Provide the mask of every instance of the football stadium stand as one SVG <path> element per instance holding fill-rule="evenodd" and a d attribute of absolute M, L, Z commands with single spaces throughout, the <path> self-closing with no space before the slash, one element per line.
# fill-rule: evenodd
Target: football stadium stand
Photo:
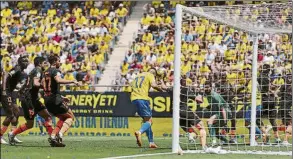
<path fill-rule="evenodd" d="M 60 56 L 62 76 L 69 80 L 74 78 L 82 84 L 82 87 L 77 87 L 71 86 L 66 88 L 62 87 L 62 91 L 71 90 L 94 90 L 91 86 L 97 83 L 101 79 L 101 75 L 110 57 L 131 12 L 135 2 L 126 1 L 122 2 L 112 1 L 113 2 L 105 1 L 95 2 L 91 1 L 81 2 L 62 2 L 48 1 L 40 2 L 20 1 L 18 2 L 1 2 L 1 57 L 1 67 L 5 71 L 9 71 L 17 62 L 18 57 L 26 55 L 29 57 L 30 63 L 26 71 L 29 72 L 33 69 L 33 61 L 35 57 L 40 56 L 47 57 L 53 54 Z"/>
<path fill-rule="evenodd" d="M 252 40 L 247 33 L 230 28 L 227 26 L 215 23 L 203 18 L 196 18 L 191 20 L 184 20 L 183 26 L 182 49 L 182 67 L 181 69 L 182 75 L 186 77 L 189 85 L 199 86 L 204 84 L 207 79 L 224 79 L 228 80 L 230 84 L 243 84 L 244 70 L 251 69 L 252 55 Z M 193 2 L 176 2 L 175 1 L 167 2 L 154 1 L 144 6 L 144 12 L 140 22 L 140 27 L 137 35 L 127 53 L 120 68 L 120 73 L 116 78 L 115 84 L 123 86 L 114 89 L 123 91 L 130 92 L 131 88 L 127 86 L 136 76 L 140 72 L 145 71 L 154 66 L 158 71 L 159 76 L 164 79 L 167 86 L 171 86 L 173 81 L 174 40 L 174 25 L 175 9 L 176 3 L 180 3 L 192 7 L 199 7 L 205 5 L 213 6 L 214 5 L 221 5 L 220 2 L 197 3 Z M 269 64 L 275 70 L 272 77 L 271 82 L 275 83 L 284 81 L 283 77 L 291 72 L 291 65 L 292 57 L 290 53 L 292 49 L 289 36 L 285 34 L 281 35 L 269 36 L 264 34 L 259 37 L 259 45 L 266 51 L 260 51 L 258 56 L 259 72 L 264 64 Z M 271 13 L 272 8 L 254 6 L 246 18 L 258 20 L 264 12 Z M 288 24 L 290 8 L 280 11 L 280 18 L 273 20 L 281 25 Z M 226 2 L 227 5 L 232 5 L 236 2 Z M 236 10 L 235 14 L 240 14 L 240 10 Z M 233 12 L 227 14 L 234 14 Z"/>
<path fill-rule="evenodd" d="M 75 2 L 56 2 L 52 1 L 38 2 L 18 1 L 20 2 L 1 2 L 1 57 L 1 67 L 4 71 L 8 71 L 15 65 L 19 56 L 28 55 L 31 63 L 26 71 L 30 72 L 33 68 L 33 61 L 36 56 L 48 57 L 53 54 L 60 55 L 62 75 L 65 79 L 77 79 L 83 87 L 62 87 L 62 91 L 75 90 L 91 90 L 106 91 L 106 88 L 95 89 L 94 85 L 113 85 L 126 87 L 115 87 L 115 90 L 131 91 L 129 84 L 139 72 L 146 71 L 151 67 L 155 67 L 168 86 L 172 85 L 173 79 L 174 41 L 174 25 L 175 7 L 177 3 L 192 7 L 238 4 L 242 2 L 214 2 L 154 1 L 150 3 L 125 1 L 121 3 L 116 1 L 111 2 L 107 1 L 97 2 L 88 1 L 79 3 Z M 188 20 L 183 26 L 182 50 L 183 54 L 182 59 L 183 63 L 182 72 L 187 78 L 190 85 L 203 85 L 210 74 L 220 76 L 233 83 L 243 76 L 243 70 L 251 68 L 252 50 L 251 40 L 247 33 L 236 30 L 227 26 L 214 23 L 202 18 Z M 292 58 L 290 52 L 292 46 L 287 35 L 277 36 L 270 36 L 262 35 L 260 39 L 261 46 L 272 51 L 264 51 L 259 53 L 259 65 L 270 64 L 275 70 L 272 83 L 278 75 L 285 76 L 290 71 Z M 251 10 L 248 18 L 257 19 L 259 15 L 271 9 L 262 7 Z M 280 18 L 276 20 L 281 24 L 285 23 L 289 13 L 289 8 L 280 12 Z M 220 74 L 225 70 L 225 75 Z M 239 14 L 236 9 L 235 14 Z"/>

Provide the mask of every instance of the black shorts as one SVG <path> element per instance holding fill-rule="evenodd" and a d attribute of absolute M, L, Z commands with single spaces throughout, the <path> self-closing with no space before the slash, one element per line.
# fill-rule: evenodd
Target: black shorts
<path fill-rule="evenodd" d="M 234 104 L 229 103 L 229 106 L 231 110 L 231 119 L 236 119 L 237 112 L 236 107 L 236 105 Z"/>
<path fill-rule="evenodd" d="M 27 120 L 34 120 L 35 115 L 41 111 L 45 109 L 46 109 L 46 107 L 42 105 L 38 99 L 34 99 L 24 98 L 26 99 L 21 99 L 21 104 L 23 109 L 24 117 Z M 30 116 L 29 109 L 30 108 L 34 108 L 34 115 L 32 116 Z"/>
<path fill-rule="evenodd" d="M 292 118 L 291 111 L 289 111 L 283 116 L 282 121 L 282 123 L 287 126 L 292 124 Z"/>
<path fill-rule="evenodd" d="M 275 98 L 271 96 L 264 96 L 262 99 L 263 103 L 262 101 L 263 107 L 263 111 L 262 116 L 265 117 L 272 118 L 276 118 L 277 116 L 277 111 Z"/>
<path fill-rule="evenodd" d="M 66 114 L 67 113 L 69 109 L 67 105 L 64 102 L 60 94 L 56 94 L 58 95 L 52 95 L 45 97 L 44 96 L 45 103 L 47 110 L 55 116 L 58 115 L 62 114 Z"/>
<path fill-rule="evenodd" d="M 280 116 L 281 114 L 281 117 L 287 113 L 289 111 L 291 111 L 292 103 L 292 99 L 286 99 L 288 100 L 284 99 L 281 99 L 280 104 L 279 112 L 280 111 L 281 112 Z"/>
<path fill-rule="evenodd" d="M 16 99 L 12 97 L 12 93 L 7 93 L 7 95 L 3 96 L 2 94 L 1 96 L 1 100 L 2 106 L 4 110 L 7 117 L 12 117 L 16 115 L 15 113 L 15 109 L 19 109 L 18 108 L 16 104 Z"/>
<path fill-rule="evenodd" d="M 292 112 L 291 108 L 292 104 L 292 100 L 288 99 L 289 100 L 283 99 L 281 99 L 280 106 L 279 110 L 281 119 L 282 119 L 282 123 L 286 125 L 286 126 L 291 125 L 292 119 L 292 117 L 291 112 Z"/>
<path fill-rule="evenodd" d="M 189 128 L 196 127 L 197 127 L 198 123 L 201 122 L 201 121 L 198 115 L 189 108 L 182 106 L 184 107 L 180 107 L 180 125 L 183 130 L 187 132 Z"/>

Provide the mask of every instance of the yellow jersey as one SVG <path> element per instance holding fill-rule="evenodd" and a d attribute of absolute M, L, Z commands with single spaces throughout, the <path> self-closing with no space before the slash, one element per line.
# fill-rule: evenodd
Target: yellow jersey
<path fill-rule="evenodd" d="M 257 97 L 256 101 L 256 105 L 258 106 L 262 104 L 262 97 L 261 93 L 257 88 L 257 93 L 256 97 L 257 95 L 256 99 Z M 249 93 L 252 92 L 252 80 L 250 80 L 247 87 L 246 91 Z M 248 101 L 252 100 L 250 98 L 249 97 Z"/>
<path fill-rule="evenodd" d="M 151 83 L 155 81 L 155 79 L 154 75 L 148 72 L 144 72 L 140 74 L 132 81 L 131 85 L 132 89 L 131 97 L 131 101 L 138 100 L 149 100 L 149 90 L 151 86 Z"/>

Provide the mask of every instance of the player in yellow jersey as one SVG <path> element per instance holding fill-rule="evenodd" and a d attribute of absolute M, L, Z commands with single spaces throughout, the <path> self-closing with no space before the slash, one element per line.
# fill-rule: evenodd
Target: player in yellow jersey
<path fill-rule="evenodd" d="M 151 68 L 148 72 L 144 72 L 138 75 L 135 79 L 131 84 L 132 89 L 131 98 L 132 103 L 136 106 L 138 115 L 143 118 L 143 123 L 139 131 L 136 131 L 135 134 L 138 146 L 141 147 L 142 145 L 141 135 L 146 132 L 149 142 L 149 148 L 157 148 L 157 145 L 154 143 L 153 138 L 153 133 L 151 128 L 152 122 L 152 111 L 150 107 L 149 96 L 149 91 L 151 87 L 159 91 L 161 91 L 166 90 L 166 89 L 165 85 L 159 86 L 157 84 L 155 78 L 157 74 L 157 72 L 155 68 Z"/>

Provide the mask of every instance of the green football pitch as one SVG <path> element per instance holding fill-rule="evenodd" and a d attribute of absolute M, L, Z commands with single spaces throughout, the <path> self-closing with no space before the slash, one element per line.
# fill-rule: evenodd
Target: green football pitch
<path fill-rule="evenodd" d="M 111 158 L 115 157 L 119 158 L 143 158 L 160 159 L 164 158 L 168 159 L 173 158 L 187 159 L 191 158 L 204 159 L 269 159 L 290 159 L 292 156 L 283 156 L 261 155 L 255 155 L 251 154 L 247 155 L 235 154 L 223 154 L 219 155 L 213 154 L 184 154 L 180 156 L 176 154 L 171 154 L 171 138 L 156 138 L 155 140 L 159 147 L 158 149 L 151 149 L 147 148 L 147 142 L 148 141 L 144 140 L 144 148 L 138 148 L 136 145 L 136 140 L 132 137 L 65 137 L 64 143 L 68 145 L 64 148 L 54 148 L 50 147 L 47 141 L 47 137 L 43 136 L 19 136 L 19 139 L 23 140 L 23 143 L 15 146 L 5 145 L 1 145 L 1 159 L 88 159 L 107 158 Z"/>

